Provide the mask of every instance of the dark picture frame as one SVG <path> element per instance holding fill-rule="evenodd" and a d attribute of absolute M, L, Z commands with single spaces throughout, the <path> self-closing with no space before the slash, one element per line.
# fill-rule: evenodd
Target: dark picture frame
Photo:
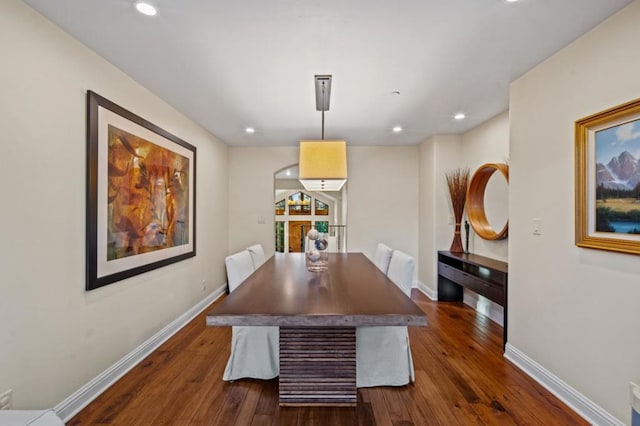
<path fill-rule="evenodd" d="M 576 246 L 634 254 L 640 254 L 640 98 L 575 121 L 575 156 L 576 168 L 575 222 Z"/>
<path fill-rule="evenodd" d="M 196 147 L 92 91 L 87 91 L 87 177 L 86 200 L 86 290 L 90 290 L 196 256 Z"/>

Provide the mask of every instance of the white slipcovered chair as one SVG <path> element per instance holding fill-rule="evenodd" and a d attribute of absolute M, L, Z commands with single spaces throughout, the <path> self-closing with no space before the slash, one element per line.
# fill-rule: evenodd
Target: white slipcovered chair
<path fill-rule="evenodd" d="M 261 244 L 257 244 L 251 246 L 247 248 L 248 253 L 249 252 L 253 262 L 254 268 L 257 270 L 261 265 L 265 263 L 266 259 L 265 254 L 263 248 Z"/>
<path fill-rule="evenodd" d="M 356 381 L 357 387 L 390 386 L 402 386 L 414 381 L 415 377 L 409 342 L 408 330 L 406 326 L 388 326 L 384 327 L 357 327 L 356 332 Z M 410 293 L 415 265 L 415 260 L 404 253 L 396 250 L 393 254 L 389 266 L 388 276 L 408 297 Z"/>
<path fill-rule="evenodd" d="M 225 258 L 225 263 L 227 271 L 229 293 L 233 292 L 241 283 L 255 271 L 252 259 L 250 253 L 246 250 L 239 252 Z"/>
<path fill-rule="evenodd" d="M 392 255 L 387 274 L 388 278 L 392 281 L 409 297 L 411 296 L 411 291 L 413 279 L 413 274 L 415 267 L 415 260 L 410 256 L 398 250 L 395 250 Z"/>
<path fill-rule="evenodd" d="M 377 246 L 373 262 L 384 274 L 388 274 L 387 273 L 389 266 L 393 251 L 390 247 L 380 242 Z"/>
<path fill-rule="evenodd" d="M 24 426 L 28 425 L 39 426 L 63 426 L 65 425 L 52 409 L 45 410 L 0 410 L 0 425 L 7 426 Z"/>
<path fill-rule="evenodd" d="M 223 376 L 223 380 L 230 381 L 242 378 L 271 379 L 279 376 L 279 328 L 271 326 L 232 326 L 231 352 Z M 242 282 L 254 272 L 253 262 L 250 253 L 246 250 L 225 258 L 229 289 L 232 293 Z"/>

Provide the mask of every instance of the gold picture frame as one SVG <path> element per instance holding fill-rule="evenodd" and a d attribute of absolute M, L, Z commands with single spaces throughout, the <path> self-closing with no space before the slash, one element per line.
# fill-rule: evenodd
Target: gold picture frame
<path fill-rule="evenodd" d="M 581 247 L 636 254 L 640 254 L 640 98 L 575 121 L 575 177 L 576 181 L 575 202 L 576 219 L 575 224 L 575 241 L 577 246 Z"/>

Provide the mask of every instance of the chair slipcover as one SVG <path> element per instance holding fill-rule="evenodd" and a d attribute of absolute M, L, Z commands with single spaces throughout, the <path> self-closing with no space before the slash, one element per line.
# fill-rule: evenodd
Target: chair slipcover
<path fill-rule="evenodd" d="M 255 271 L 252 259 L 250 253 L 246 250 L 239 252 L 225 258 L 225 263 L 227 272 L 229 292 L 233 292 L 241 283 Z"/>
<path fill-rule="evenodd" d="M 253 262 L 254 268 L 257 270 L 266 260 L 265 254 L 263 248 L 261 244 L 257 244 L 247 248 L 248 253 L 249 252 Z"/>
<path fill-rule="evenodd" d="M 415 380 L 414 370 L 409 341 L 408 330 L 406 326 L 390 326 L 386 327 L 357 327 L 356 332 L 356 381 L 357 387 L 390 386 L 402 386 Z M 415 260 L 406 254 L 396 250 L 393 254 L 389 267 L 388 277 L 409 297 L 412 283 Z"/>
<path fill-rule="evenodd" d="M 231 381 L 243 378 L 270 379 L 279 376 L 279 327 L 269 326 L 232 326 L 232 333 L 231 352 L 223 376 L 223 380 Z"/>
<path fill-rule="evenodd" d="M 387 274 L 388 278 L 392 281 L 409 297 L 411 296 L 411 291 L 413 278 L 413 274 L 415 266 L 415 260 L 410 256 L 400 251 L 395 250 L 390 261 Z"/>
<path fill-rule="evenodd" d="M 356 387 L 393 386 L 402 386 L 414 381 L 414 371 L 409 342 L 407 326 L 383 326 L 379 327 L 357 327 L 356 332 Z"/>
<path fill-rule="evenodd" d="M 373 262 L 384 274 L 388 274 L 387 273 L 389 266 L 393 251 L 390 247 L 380 242 L 377 246 Z"/>
<path fill-rule="evenodd" d="M 28 425 L 39 426 L 64 426 L 64 424 L 52 409 L 42 410 L 10 410 L 0 410 L 0 425 L 7 426 L 24 426 Z"/>
<path fill-rule="evenodd" d="M 279 376 L 279 328 L 271 326 L 232 326 L 231 352 L 223 376 L 223 380 L 228 381 L 244 378 L 271 379 Z M 235 290 L 246 278 L 254 272 L 253 262 L 247 250 L 227 257 L 225 261 L 227 268 L 228 284 L 231 292 Z"/>

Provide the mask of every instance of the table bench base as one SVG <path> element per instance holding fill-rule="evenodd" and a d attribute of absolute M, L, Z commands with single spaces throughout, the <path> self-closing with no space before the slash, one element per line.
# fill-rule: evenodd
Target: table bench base
<path fill-rule="evenodd" d="M 280 357 L 279 402 L 280 406 L 355 406 L 357 401 L 356 378 L 356 346 L 355 327 L 280 327 Z"/>

